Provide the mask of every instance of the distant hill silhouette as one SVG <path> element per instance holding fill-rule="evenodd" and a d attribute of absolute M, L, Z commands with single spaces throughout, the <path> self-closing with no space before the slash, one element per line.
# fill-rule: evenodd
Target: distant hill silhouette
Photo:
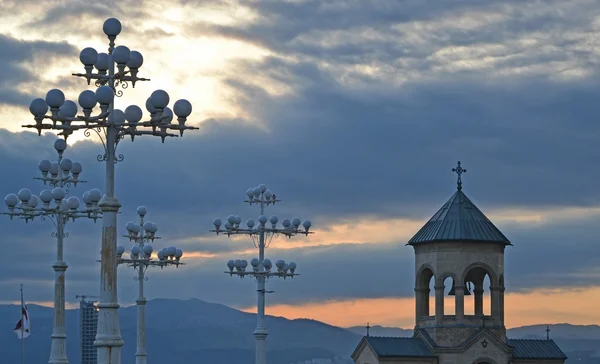
<path fill-rule="evenodd" d="M 185 300 L 155 299 L 147 303 L 147 337 L 148 353 L 153 363 L 185 364 L 200 362 L 226 364 L 252 363 L 254 359 L 254 339 L 251 334 L 256 324 L 256 316 L 219 304 L 205 302 L 197 299 Z M 284 318 L 268 316 L 266 322 L 270 334 L 268 338 L 269 364 L 284 364 L 299 363 L 315 358 L 331 359 L 338 357 L 347 358 L 347 363 L 351 363 L 349 356 L 367 330 L 363 327 L 341 328 L 310 319 L 289 320 Z M 600 326 L 594 325 L 583 326 L 560 324 L 551 326 L 551 335 L 570 358 L 567 363 L 600 364 Z M 53 313 L 51 308 L 34 305 L 28 305 L 32 322 L 32 334 L 26 341 L 26 363 L 45 363 L 48 359 Z M 19 342 L 12 330 L 18 319 L 19 307 L 15 305 L 0 305 L 0 354 L 5 363 L 18 363 L 20 356 Z M 126 343 L 123 349 L 122 364 L 135 364 L 136 307 L 130 306 L 119 310 L 122 335 Z M 71 364 L 80 364 L 79 343 L 79 310 L 67 310 L 68 353 Z M 510 338 L 529 337 L 545 338 L 546 324 L 508 329 Z M 389 327 L 374 326 L 369 330 L 372 336 L 412 336 L 412 330 Z"/>
<path fill-rule="evenodd" d="M 256 315 L 247 313 L 219 304 L 205 302 L 197 299 L 185 300 L 155 299 L 147 303 L 147 341 L 148 353 L 153 363 L 185 364 L 201 362 L 206 363 L 233 364 L 254 362 L 254 352 L 255 342 L 252 333 L 256 325 Z M 348 356 L 361 337 L 344 329 L 307 319 L 289 320 L 284 318 L 268 316 L 265 321 L 269 330 L 268 345 L 269 364 L 286 364 L 305 361 L 314 358 L 333 358 L 340 355 Z M 34 305 L 28 305 L 32 323 L 32 335 L 25 340 L 27 363 L 45 363 L 48 359 L 53 312 L 51 308 Z M 20 344 L 12 330 L 18 320 L 19 307 L 15 305 L 0 305 L 0 342 L 13 344 L 0 346 L 0 355 L 5 363 L 18 363 L 20 356 Z M 119 309 L 122 336 L 126 343 L 123 349 L 122 364 L 135 364 L 136 306 L 131 306 Z M 80 363 L 79 340 L 79 310 L 67 310 L 68 355 L 71 364 Z"/>

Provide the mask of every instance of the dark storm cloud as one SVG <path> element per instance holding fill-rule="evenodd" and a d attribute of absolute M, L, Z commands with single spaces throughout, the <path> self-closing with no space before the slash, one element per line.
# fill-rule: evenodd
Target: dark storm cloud
<path fill-rule="evenodd" d="M 30 41 L 20 40 L 4 34 L 0 34 L 0 50 L 3 54 L 0 58 L 0 104 L 24 106 L 29 104 L 33 97 L 20 89 L 21 84 L 40 80 L 34 69 L 39 64 L 34 62 L 37 58 L 43 58 L 46 65 L 61 57 L 73 56 L 75 54 L 74 47 L 65 42 Z"/>
<path fill-rule="evenodd" d="M 539 79 L 507 79 L 494 85 L 483 85 L 476 80 L 468 79 L 455 82 L 441 82 L 396 88 L 379 85 L 381 89 L 346 90 L 310 64 L 290 65 L 278 60 L 258 66 L 262 75 L 287 78 L 288 83 L 298 85 L 294 96 L 271 99 L 260 89 L 245 85 L 240 91 L 245 109 L 271 125 L 272 133 L 282 133 L 272 140 L 286 140 L 286 148 L 271 159 L 296 161 L 297 170 L 288 170 L 289 180 L 302 180 L 313 184 L 319 197 L 338 195 L 346 197 L 337 202 L 336 207 L 348 212 L 358 209 L 364 212 L 374 208 L 384 210 L 409 210 L 429 192 L 442 191 L 445 186 L 438 178 L 453 179 L 449 168 L 459 159 L 472 167 L 464 182 L 475 199 L 510 205 L 597 204 L 598 194 L 594 181 L 599 178 L 595 169 L 588 167 L 600 156 L 595 147 L 598 133 L 597 76 L 581 81 L 555 83 Z M 304 149 L 309 144 L 315 157 L 303 163 L 303 157 L 308 158 Z M 306 170 L 313 171 L 315 178 L 310 178 Z"/>

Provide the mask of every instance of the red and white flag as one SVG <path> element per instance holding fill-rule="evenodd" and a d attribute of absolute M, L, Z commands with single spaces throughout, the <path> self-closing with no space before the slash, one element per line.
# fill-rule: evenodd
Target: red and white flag
<path fill-rule="evenodd" d="M 22 307 L 22 316 L 20 320 L 18 322 L 14 330 L 19 340 L 20 339 L 24 339 L 30 336 L 30 323 L 28 311 L 26 306 L 23 302 Z"/>

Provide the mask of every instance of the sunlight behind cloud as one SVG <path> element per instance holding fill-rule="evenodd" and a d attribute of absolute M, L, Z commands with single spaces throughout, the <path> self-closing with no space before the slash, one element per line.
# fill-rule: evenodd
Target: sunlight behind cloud
<path fill-rule="evenodd" d="M 10 131 L 14 132 L 23 131 L 22 125 L 27 124 L 34 123 L 33 118 L 29 112 L 30 111 L 25 111 L 20 107 L 9 105 L 0 105 L 0 112 L 4 115 L 0 119 L 0 128 L 4 128 Z"/>
<path fill-rule="evenodd" d="M 130 104 L 136 104 L 144 109 L 145 101 L 154 89 L 164 89 L 171 95 L 171 104 L 179 98 L 188 98 L 195 108 L 188 124 L 197 126 L 202 120 L 217 116 L 238 117 L 244 114 L 232 99 L 231 91 L 223 86 L 221 79 L 230 62 L 237 59 L 259 60 L 268 55 L 269 51 L 250 44 L 232 39 L 183 33 L 181 28 L 195 21 L 204 21 L 215 24 L 233 25 L 254 20 L 258 16 L 246 7 L 209 4 L 200 8 L 172 3 L 165 4 L 158 1 L 150 1 L 144 4 L 149 14 L 157 14 L 145 19 L 129 18 L 114 14 L 123 23 L 123 29 L 116 42 L 127 46 L 131 49 L 140 51 L 144 57 L 144 64 L 140 70 L 140 77 L 150 78 L 151 82 L 139 82 L 134 90 L 130 85 L 122 99 L 117 99 L 116 106 L 123 109 Z M 33 19 L 43 19 L 43 7 L 31 7 L 31 12 L 27 18 L 1 16 L 0 32 L 7 34 L 19 34 L 18 38 L 26 40 L 65 41 L 74 45 L 77 50 L 92 46 L 99 52 L 106 52 L 108 41 L 102 30 L 103 18 L 91 18 L 89 24 L 89 34 L 72 29 L 61 27 L 59 33 L 55 28 L 33 27 L 25 24 Z M 46 64 L 47 60 L 41 58 L 26 67 L 40 76 L 39 82 L 20 85 L 23 90 L 43 98 L 48 89 L 57 87 L 63 89 L 68 99 L 76 99 L 80 92 L 94 85 L 87 86 L 85 80 L 72 77 L 70 72 L 84 72 L 77 55 L 55 64 Z M 1 121 L 0 126 L 12 131 L 19 131 L 21 123 L 14 120 L 30 122 L 31 117 L 25 109 L 14 108 L 10 113 L 13 122 Z M 157 33 L 149 37 L 139 37 L 140 33 L 159 29 L 165 34 Z M 82 133 L 76 133 L 69 139 L 73 142 L 83 138 Z M 14 31 L 20 27 L 28 27 L 28 32 Z M 133 5 L 125 3 L 123 9 Z"/>

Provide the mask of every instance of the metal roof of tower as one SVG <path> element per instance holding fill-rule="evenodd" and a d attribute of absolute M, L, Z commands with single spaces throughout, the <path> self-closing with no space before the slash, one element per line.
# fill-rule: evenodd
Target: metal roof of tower
<path fill-rule="evenodd" d="M 464 241 L 493 242 L 502 243 L 506 245 L 512 245 L 504 235 L 469 199 L 462 191 L 462 185 L 461 174 L 467 171 L 462 168 L 459 160 L 457 168 L 453 168 L 453 171 L 458 174 L 457 191 L 425 225 L 409 240 L 408 245 L 430 242 L 451 241 Z"/>

